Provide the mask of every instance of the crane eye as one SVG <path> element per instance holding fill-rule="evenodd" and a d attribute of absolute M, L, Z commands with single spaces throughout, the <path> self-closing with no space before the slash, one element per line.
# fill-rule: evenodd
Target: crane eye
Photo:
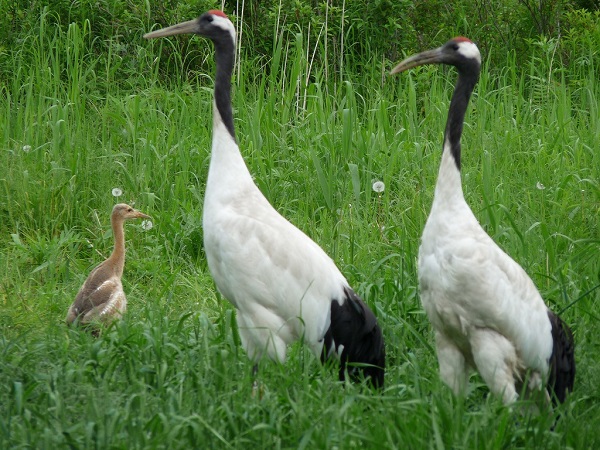
<path fill-rule="evenodd" d="M 452 45 L 452 49 L 456 51 L 460 50 L 459 49 L 459 45 L 457 43 L 453 43 Z"/>

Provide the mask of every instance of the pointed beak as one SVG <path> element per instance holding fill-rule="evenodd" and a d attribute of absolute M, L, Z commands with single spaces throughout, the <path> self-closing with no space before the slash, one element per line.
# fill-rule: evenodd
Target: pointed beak
<path fill-rule="evenodd" d="M 135 210 L 134 213 L 134 217 L 136 218 L 151 219 L 151 217 L 145 214 L 138 210 Z"/>
<path fill-rule="evenodd" d="M 438 63 L 444 62 L 444 54 L 441 50 L 441 47 L 436 49 L 430 50 L 422 52 L 405 59 L 392 69 L 390 73 L 392 75 L 397 73 L 402 72 L 415 67 L 427 64 Z"/>
<path fill-rule="evenodd" d="M 184 22 L 171 26 L 145 34 L 143 37 L 149 39 L 170 36 L 180 34 L 184 34 L 197 33 L 198 29 L 198 19 L 194 19 L 189 21 Z"/>

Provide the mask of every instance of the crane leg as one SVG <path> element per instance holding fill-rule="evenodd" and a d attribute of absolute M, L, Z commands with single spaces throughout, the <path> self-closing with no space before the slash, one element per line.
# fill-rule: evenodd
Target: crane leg
<path fill-rule="evenodd" d="M 509 405 L 515 402 L 519 396 L 516 391 L 514 374 L 516 373 L 517 359 L 515 349 L 508 339 L 496 332 L 489 329 L 477 329 L 472 331 L 470 339 L 474 361 L 482 377 L 492 392 L 502 398 L 505 405 Z"/>
<path fill-rule="evenodd" d="M 465 395 L 468 378 L 468 368 L 464 356 L 458 347 L 457 347 L 442 333 L 436 331 L 436 341 L 437 353 L 440 370 L 440 376 L 443 382 L 451 388 L 455 395 Z"/>

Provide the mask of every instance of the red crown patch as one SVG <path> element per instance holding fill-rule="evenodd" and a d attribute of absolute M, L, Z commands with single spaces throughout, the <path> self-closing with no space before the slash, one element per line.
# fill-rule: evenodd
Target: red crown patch
<path fill-rule="evenodd" d="M 228 17 L 223 11 L 217 10 L 210 10 L 209 13 L 213 15 L 222 17 L 227 19 Z"/>

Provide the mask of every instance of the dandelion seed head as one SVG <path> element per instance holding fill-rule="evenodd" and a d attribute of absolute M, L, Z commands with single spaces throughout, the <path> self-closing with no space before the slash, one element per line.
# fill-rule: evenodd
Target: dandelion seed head
<path fill-rule="evenodd" d="M 147 231 L 153 228 L 153 224 L 151 220 L 143 220 L 141 224 L 141 228 L 146 231 Z"/>
<path fill-rule="evenodd" d="M 545 187 L 542 183 L 538 181 L 536 184 L 536 188 L 539 190 L 544 190 L 545 188 Z"/>
<path fill-rule="evenodd" d="M 116 187 L 112 189 L 112 194 L 114 197 L 118 197 L 122 195 L 123 193 L 121 189 L 117 187 Z"/>
<path fill-rule="evenodd" d="M 385 189 L 385 184 L 381 181 L 375 181 L 372 186 L 373 191 L 379 193 L 383 192 Z"/>

